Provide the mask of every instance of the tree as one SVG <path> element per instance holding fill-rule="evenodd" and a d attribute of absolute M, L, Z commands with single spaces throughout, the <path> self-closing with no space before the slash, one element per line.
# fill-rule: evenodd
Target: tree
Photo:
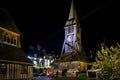
<path fill-rule="evenodd" d="M 96 62 L 94 62 L 92 68 L 95 69 L 100 69 L 99 78 L 100 79 L 105 80 L 109 80 L 110 77 L 114 78 L 119 77 L 120 77 L 120 44 L 119 46 L 118 42 L 116 46 L 112 46 L 108 47 L 103 44 L 101 45 L 101 49 L 98 51 L 97 52 Z"/>

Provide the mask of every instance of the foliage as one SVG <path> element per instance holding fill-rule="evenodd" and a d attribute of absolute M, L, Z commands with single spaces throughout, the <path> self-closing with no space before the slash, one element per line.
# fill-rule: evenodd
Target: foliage
<path fill-rule="evenodd" d="M 97 52 L 96 62 L 94 62 L 92 68 L 95 69 L 101 69 L 101 70 L 99 74 L 99 79 L 105 80 L 109 80 L 110 77 L 115 78 L 116 77 L 120 77 L 120 44 L 119 46 L 118 42 L 116 46 L 112 46 L 108 47 L 105 45 L 101 45 L 101 49 L 98 51 Z"/>
<path fill-rule="evenodd" d="M 86 73 L 80 73 L 78 76 L 79 79 L 82 80 L 88 80 Z"/>
<path fill-rule="evenodd" d="M 87 79 L 90 80 L 98 80 L 94 78 L 89 78 L 91 79 Z"/>
<path fill-rule="evenodd" d="M 98 79 L 92 78 L 88 78 L 86 73 L 81 73 L 77 76 L 79 80 L 96 80 Z"/>

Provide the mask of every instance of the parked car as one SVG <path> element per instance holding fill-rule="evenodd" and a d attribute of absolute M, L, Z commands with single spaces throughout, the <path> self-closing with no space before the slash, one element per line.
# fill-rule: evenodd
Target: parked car
<path fill-rule="evenodd" d="M 33 76 L 33 80 L 37 80 L 38 78 L 42 78 L 45 77 L 43 78 L 47 77 L 46 74 L 40 73 L 34 73 Z"/>
<path fill-rule="evenodd" d="M 38 75 L 42 76 L 46 76 L 46 74 L 41 73 Z"/>
<path fill-rule="evenodd" d="M 33 79 L 31 80 L 36 80 L 40 75 L 38 73 L 34 73 L 33 75 Z"/>

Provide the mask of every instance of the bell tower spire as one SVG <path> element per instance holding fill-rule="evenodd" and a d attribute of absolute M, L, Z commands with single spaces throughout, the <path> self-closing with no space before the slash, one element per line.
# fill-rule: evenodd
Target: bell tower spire
<path fill-rule="evenodd" d="M 70 11 L 69 14 L 69 18 L 67 19 L 70 19 L 75 18 L 77 21 L 77 16 L 76 11 L 73 0 L 72 0 L 71 5 Z"/>
<path fill-rule="evenodd" d="M 82 45 L 81 47 L 81 30 L 79 22 L 77 16 L 75 6 L 73 0 L 71 1 L 71 5 L 68 19 L 66 22 L 64 29 L 65 29 L 65 37 L 62 49 L 61 56 L 63 55 L 63 50 L 64 52 L 64 54 L 69 53 L 74 53 L 75 50 L 80 51 L 81 54 Z"/>

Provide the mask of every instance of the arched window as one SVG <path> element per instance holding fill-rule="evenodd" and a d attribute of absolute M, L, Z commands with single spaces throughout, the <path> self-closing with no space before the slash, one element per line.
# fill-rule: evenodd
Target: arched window
<path fill-rule="evenodd" d="M 12 44 L 16 45 L 16 41 L 15 36 L 13 40 L 15 42 Z"/>
<path fill-rule="evenodd" d="M 5 36 L 7 37 L 7 42 L 10 43 L 10 39 L 9 35 Z"/>
<path fill-rule="evenodd" d="M 6 41 L 6 35 L 4 33 L 3 37 L 3 41 L 7 42 Z"/>
<path fill-rule="evenodd" d="M 6 32 L 5 37 L 6 35 L 6 42 L 9 43 L 10 43 L 10 38 L 9 33 Z"/>
<path fill-rule="evenodd" d="M 14 34 L 11 38 L 11 44 L 14 44 Z"/>

